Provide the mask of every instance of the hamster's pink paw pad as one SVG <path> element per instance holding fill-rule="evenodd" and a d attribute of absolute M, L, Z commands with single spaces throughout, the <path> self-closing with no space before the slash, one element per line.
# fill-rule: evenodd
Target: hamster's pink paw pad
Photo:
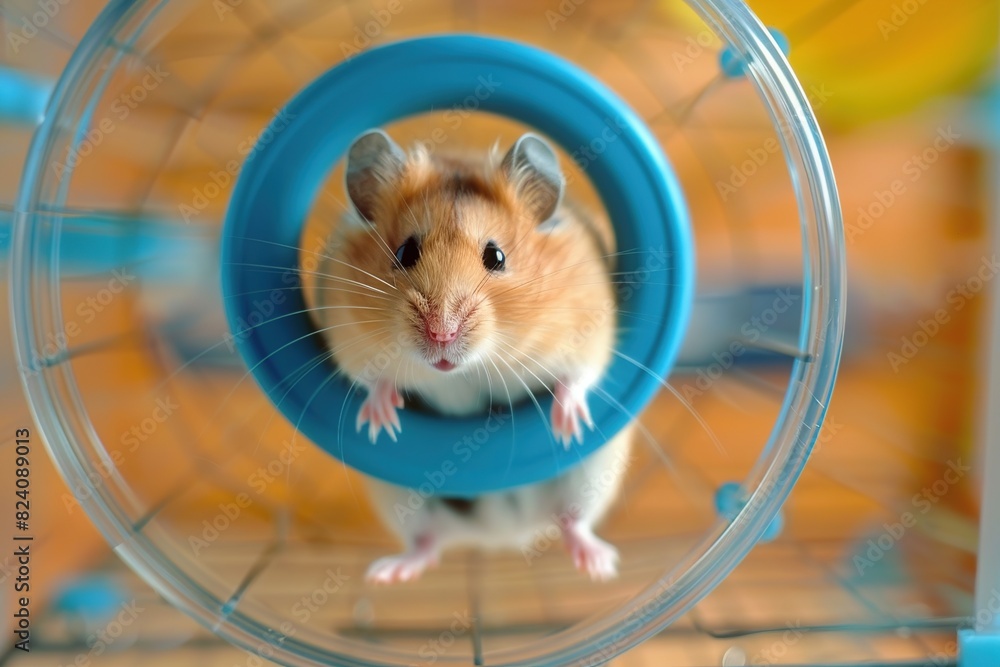
<path fill-rule="evenodd" d="M 393 385 L 388 383 L 379 383 L 372 388 L 359 411 L 356 422 L 356 429 L 359 433 L 365 423 L 369 424 L 368 432 L 370 441 L 374 444 L 380 431 L 384 428 L 389 437 L 395 442 L 398 434 L 401 430 L 401 425 L 397 412 L 397 408 L 402 408 L 404 404 L 402 397 Z"/>
<path fill-rule="evenodd" d="M 574 439 L 582 444 L 583 438 L 581 422 L 593 430 L 594 425 L 588 405 L 585 387 L 558 382 L 555 389 L 551 415 L 552 427 L 556 440 L 560 442 L 568 449 Z"/>
<path fill-rule="evenodd" d="M 616 578 L 618 573 L 617 568 L 619 557 L 617 549 L 610 544 L 593 535 L 577 536 L 569 539 L 569 549 L 575 565 L 578 570 L 586 573 L 595 581 L 606 581 Z"/>
<path fill-rule="evenodd" d="M 408 552 L 401 554 L 380 558 L 370 565 L 365 576 L 366 581 L 373 584 L 391 584 L 417 580 L 429 566 L 436 564 L 433 556 L 417 552 Z"/>

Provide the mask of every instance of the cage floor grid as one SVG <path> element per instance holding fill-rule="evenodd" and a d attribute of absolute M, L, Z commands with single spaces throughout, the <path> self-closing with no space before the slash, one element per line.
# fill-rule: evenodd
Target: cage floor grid
<path fill-rule="evenodd" d="M 611 664 L 623 667 L 663 665 L 698 667 L 769 664 L 790 665 L 939 665 L 954 664 L 954 628 L 962 623 L 965 589 L 937 565 L 941 559 L 918 559 L 910 565 L 912 580 L 901 575 L 860 588 L 845 567 L 843 545 L 822 542 L 778 543 L 760 545 L 730 579 L 665 632 Z M 343 587 L 315 610 L 309 627 L 332 630 L 365 642 L 417 645 L 447 626 L 452 614 L 470 614 L 479 620 L 463 641 L 479 640 L 488 647 L 543 638 L 579 619 L 582 604 L 594 610 L 632 590 L 646 568 L 631 569 L 629 578 L 588 590 L 561 558 L 553 556 L 526 572 L 516 556 L 495 566 L 490 581 L 476 580 L 477 554 L 455 554 L 438 571 L 390 596 L 361 582 L 362 570 L 379 553 L 367 547 L 339 547 L 337 573 L 343 577 Z M 249 655 L 227 645 L 163 602 L 140 580 L 115 559 L 109 559 L 99 572 L 133 594 L 137 621 L 97 657 L 95 640 L 82 638 L 67 618 L 51 611 L 37 621 L 38 635 L 30 655 L 12 655 L 2 664 L 18 667 L 73 664 L 82 655 L 98 666 L 175 664 L 228 665 L 256 664 Z M 226 543 L 211 557 L 240 578 L 269 556 L 265 570 L 285 573 L 281 580 L 262 574 L 253 584 L 258 601 L 277 609 L 293 607 L 312 582 L 321 582 L 331 569 L 329 559 L 318 545 L 291 541 L 276 553 L 265 540 Z M 640 540 L 623 544 L 623 558 L 654 563 L 663 556 L 663 545 Z M 443 588 L 469 584 L 469 607 L 462 610 L 434 608 Z M 517 599 L 499 593 L 517 579 Z"/>

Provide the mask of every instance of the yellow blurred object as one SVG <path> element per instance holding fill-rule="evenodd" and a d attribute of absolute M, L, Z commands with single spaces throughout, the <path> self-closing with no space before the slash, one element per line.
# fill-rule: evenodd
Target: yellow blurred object
<path fill-rule="evenodd" d="M 931 100 L 963 91 L 974 85 L 993 64 L 1000 31 L 1000 2 L 993 0 L 871 0 L 847 2 L 840 0 L 812 0 L 801 3 L 789 3 L 785 0 L 750 0 L 748 4 L 764 23 L 785 33 L 791 44 L 790 61 L 821 118 L 828 124 L 850 126 L 904 114 Z M 660 0 L 660 10 L 695 21 L 691 10 L 680 0 Z"/>

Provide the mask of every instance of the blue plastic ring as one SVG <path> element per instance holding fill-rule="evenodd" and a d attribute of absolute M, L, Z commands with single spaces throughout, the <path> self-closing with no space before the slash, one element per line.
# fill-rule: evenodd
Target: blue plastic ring
<path fill-rule="evenodd" d="M 440 495 L 470 496 L 552 478 L 580 462 L 636 416 L 656 393 L 675 358 L 686 329 L 692 303 L 694 255 L 688 218 L 681 189 L 658 144 L 639 117 L 608 88 L 570 62 L 526 45 L 479 36 L 449 35 L 407 40 L 366 51 L 328 71 L 296 96 L 263 134 L 243 165 L 229 208 L 222 237 L 222 282 L 231 334 L 254 377 L 283 414 L 310 440 L 357 470 L 389 482 Z M 567 451 L 552 438 L 546 424 L 552 399 L 539 397 L 545 420 L 530 401 L 518 406 L 506 417 L 445 418 L 409 409 L 401 411 L 402 432 L 396 444 L 384 436 L 373 445 L 353 427 L 363 397 L 339 377 L 331 379 L 333 365 L 314 363 L 324 346 L 307 313 L 301 290 L 286 289 L 297 281 L 302 227 L 320 187 L 355 137 L 366 130 L 418 113 L 468 107 L 473 99 L 477 110 L 499 114 L 532 126 L 565 148 L 591 178 L 615 226 L 620 255 L 617 268 L 622 309 L 642 315 L 635 320 L 623 314 L 618 349 L 642 366 L 617 357 L 600 385 L 613 399 L 592 392 L 589 404 L 598 428 Z M 278 290 L 288 298 L 269 300 L 270 291 Z"/>

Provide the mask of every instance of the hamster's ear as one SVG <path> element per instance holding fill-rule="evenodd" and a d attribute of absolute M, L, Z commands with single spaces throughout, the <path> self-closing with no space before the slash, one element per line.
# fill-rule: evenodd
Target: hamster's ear
<path fill-rule="evenodd" d="M 399 176 L 406 162 L 406 153 L 382 130 L 369 130 L 361 135 L 353 142 L 348 151 L 345 177 L 347 193 L 357 212 L 366 220 L 371 222 L 375 204 L 379 195 L 380 185 Z"/>
<path fill-rule="evenodd" d="M 558 158 L 550 145 L 540 137 L 531 133 L 522 136 L 507 153 L 501 164 L 501 168 L 509 180 L 516 186 L 519 196 L 525 199 L 538 224 L 544 222 L 553 216 L 561 201 L 565 185 L 565 179 L 560 169 Z"/>

